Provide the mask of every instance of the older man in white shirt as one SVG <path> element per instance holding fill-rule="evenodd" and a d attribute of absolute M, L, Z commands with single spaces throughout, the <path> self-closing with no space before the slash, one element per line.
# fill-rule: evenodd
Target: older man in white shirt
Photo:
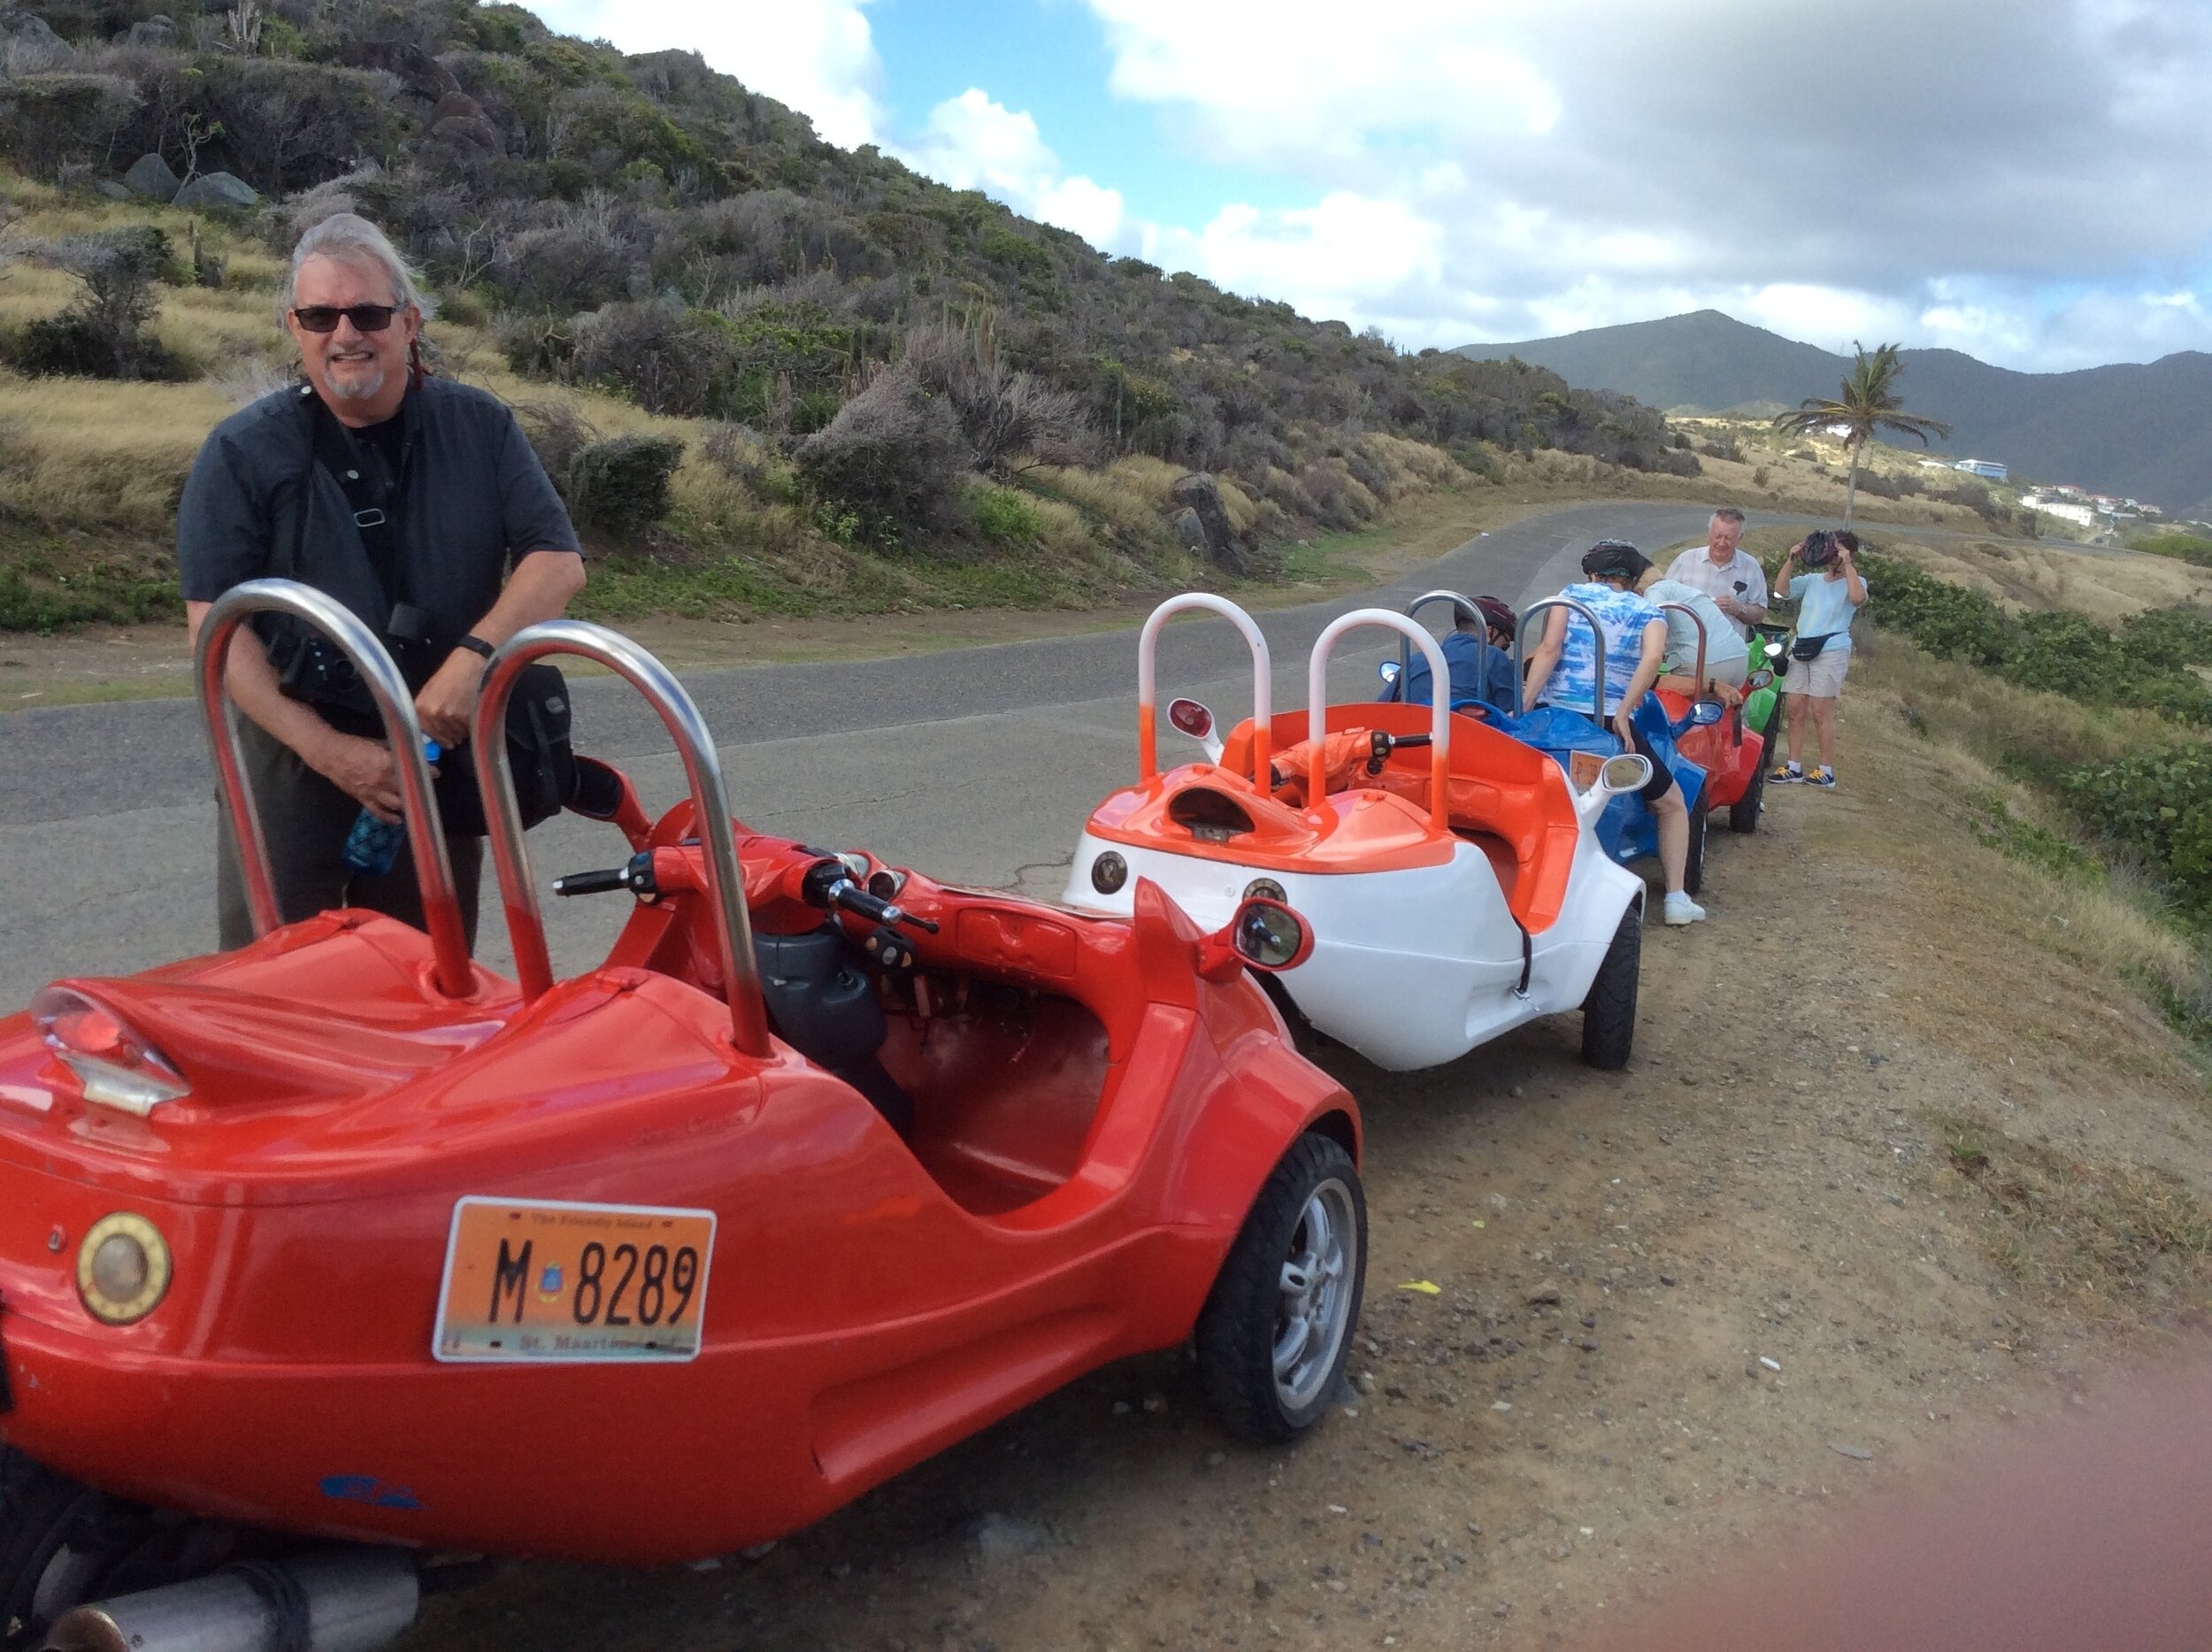
<path fill-rule="evenodd" d="M 1667 578 L 1693 587 L 1710 597 L 1742 638 L 1748 635 L 1749 627 L 1765 619 L 1769 592 L 1763 571 L 1757 560 L 1739 548 L 1744 529 L 1744 512 L 1732 507 L 1721 507 L 1709 519 L 1707 547 L 1682 550 L 1667 570 Z"/>

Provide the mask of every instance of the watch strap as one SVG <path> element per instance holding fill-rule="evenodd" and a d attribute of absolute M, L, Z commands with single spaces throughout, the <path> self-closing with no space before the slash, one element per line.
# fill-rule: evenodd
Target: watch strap
<path fill-rule="evenodd" d="M 495 654 L 495 646 L 472 634 L 461 636 L 454 646 L 475 653 L 488 661 Z"/>

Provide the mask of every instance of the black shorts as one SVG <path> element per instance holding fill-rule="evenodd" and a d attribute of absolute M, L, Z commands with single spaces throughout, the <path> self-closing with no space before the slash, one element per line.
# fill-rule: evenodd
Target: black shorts
<path fill-rule="evenodd" d="M 1655 803 L 1663 798 L 1675 784 L 1674 779 L 1640 726 L 1632 723 L 1631 729 L 1632 749 L 1649 761 L 1652 768 L 1652 777 L 1640 790 L 1640 795 L 1647 803 Z"/>

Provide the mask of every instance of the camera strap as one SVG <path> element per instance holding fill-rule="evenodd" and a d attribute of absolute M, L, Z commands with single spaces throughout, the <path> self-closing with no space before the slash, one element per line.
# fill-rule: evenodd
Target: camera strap
<path fill-rule="evenodd" d="M 381 453 L 353 442 L 317 395 L 306 396 L 315 463 L 329 473 L 344 494 L 365 553 L 385 598 L 388 614 L 403 599 L 401 588 L 399 548 L 390 512 L 396 503 L 397 477 L 388 471 Z"/>

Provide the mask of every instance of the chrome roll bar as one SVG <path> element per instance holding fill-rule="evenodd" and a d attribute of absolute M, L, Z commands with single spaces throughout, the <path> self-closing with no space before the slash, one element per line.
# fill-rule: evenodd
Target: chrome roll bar
<path fill-rule="evenodd" d="M 1705 682 L 1708 633 L 1701 617 L 1687 604 L 1671 602 L 1658 604 L 1662 612 L 1671 611 L 1685 614 L 1696 626 L 1698 639 L 1691 697 L 1694 700 L 1698 697 Z"/>
<path fill-rule="evenodd" d="M 1417 598 L 1403 611 L 1407 617 L 1417 619 L 1424 608 L 1440 602 L 1450 603 L 1453 606 L 1455 626 L 1459 619 L 1472 619 L 1480 623 L 1483 619 L 1480 610 L 1472 600 L 1457 592 L 1439 588 Z M 1402 638 L 1400 643 L 1400 683 L 1403 684 L 1409 672 L 1411 658 L 1410 639 Z M 1492 646 L 1486 627 L 1479 633 L 1486 673 L 1487 667 L 1487 654 Z"/>
<path fill-rule="evenodd" d="M 1409 617 L 1389 611 L 1369 608 L 1352 611 L 1331 622 L 1317 637 L 1309 661 L 1308 701 L 1309 772 L 1306 787 L 1308 810 L 1319 810 L 1325 793 L 1325 743 L 1328 704 L 1325 679 L 1328 657 L 1340 638 L 1354 629 L 1372 626 L 1393 630 L 1422 649 L 1436 683 L 1447 685 L 1447 692 L 1432 695 L 1432 825 L 1440 831 L 1448 830 L 1448 783 L 1451 712 L 1448 703 L 1448 665 L 1436 640 Z"/>
<path fill-rule="evenodd" d="M 1539 600 L 1522 611 L 1516 630 L 1513 660 L 1516 690 L 1515 715 L 1525 712 L 1525 686 L 1524 677 L 1524 654 L 1527 622 L 1532 616 L 1549 609 L 1563 608 L 1580 616 L 1592 630 L 1594 646 L 1594 658 L 1595 689 L 1593 718 L 1602 726 L 1606 720 L 1604 708 L 1606 688 L 1606 649 L 1604 630 L 1593 611 L 1580 601 L 1563 594 Z"/>
<path fill-rule="evenodd" d="M 1179 612 L 1204 611 L 1228 619 L 1242 634 L 1252 655 L 1254 670 L 1254 780 L 1263 792 L 1271 757 L 1271 662 L 1265 637 L 1247 612 L 1230 600 L 1208 593 L 1186 593 L 1162 603 L 1145 621 L 1139 638 L 1139 745 L 1140 780 L 1150 780 L 1157 773 L 1156 640 L 1167 620 Z"/>
<path fill-rule="evenodd" d="M 552 985 L 551 969 L 505 737 L 507 707 L 515 684 L 526 665 L 550 654 L 573 654 L 602 665 L 631 683 L 657 711 L 676 743 L 689 785 L 710 891 L 721 914 L 717 936 L 735 1046 L 748 1055 L 764 1057 L 772 1052 L 731 813 L 717 751 L 703 716 L 678 680 L 649 651 L 616 632 L 588 622 L 557 619 L 524 628 L 496 650 L 488 665 L 472 714 L 471 743 L 520 986 L 526 1003 L 542 995 Z"/>
<path fill-rule="evenodd" d="M 447 846 L 411 693 L 382 643 L 357 616 L 333 597 L 295 580 L 265 578 L 237 585 L 211 604 L 198 634 L 194 668 L 219 787 L 232 823 L 246 896 L 257 936 L 265 935 L 282 923 L 266 847 L 234 725 L 227 708 L 227 669 L 233 636 L 254 613 L 286 614 L 319 631 L 347 657 L 369 691 L 394 754 L 410 847 L 434 955 L 436 985 L 449 997 L 467 997 L 476 986 Z"/>

